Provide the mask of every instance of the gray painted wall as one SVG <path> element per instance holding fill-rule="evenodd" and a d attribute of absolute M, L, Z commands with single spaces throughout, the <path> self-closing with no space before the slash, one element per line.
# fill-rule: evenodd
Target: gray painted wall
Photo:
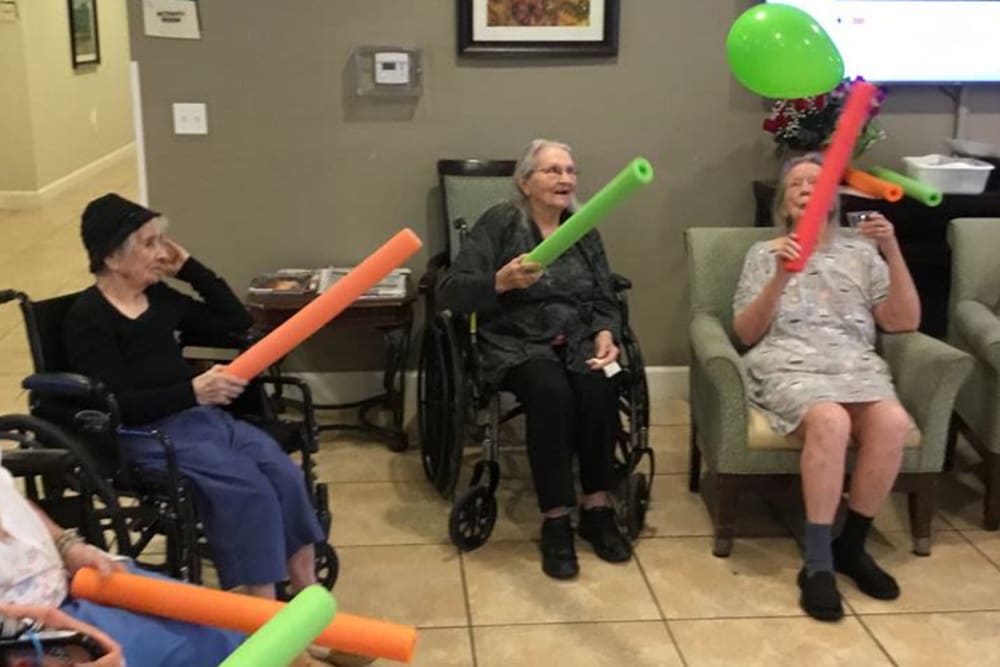
<path fill-rule="evenodd" d="M 221 0 L 199 3 L 204 39 L 193 42 L 147 38 L 142 33 L 140 1 L 129 1 L 132 54 L 141 67 L 151 203 L 170 215 L 176 236 L 238 286 L 245 285 L 254 274 L 274 267 L 356 262 L 402 226 L 409 225 L 436 251 L 443 246 L 434 161 L 443 157 L 512 157 L 534 135 L 558 138 L 573 144 L 582 172 L 579 186 L 582 196 L 595 191 L 636 155 L 648 156 L 658 171 L 654 185 L 632 198 L 602 229 L 614 268 L 634 279 L 634 322 L 650 365 L 686 364 L 686 286 L 682 233 L 687 226 L 752 224 L 751 180 L 775 175 L 770 139 L 759 127 L 768 105 L 732 81 L 725 58 L 724 38 L 735 17 L 753 3 L 743 0 L 623 0 L 619 57 L 613 60 L 503 61 L 474 62 L 456 58 L 453 0 L 299 0 L 285 3 L 266 0 Z M 952 130 L 951 101 L 936 87 L 894 88 L 885 106 L 884 125 L 891 137 L 874 151 L 873 159 L 894 165 L 901 155 L 941 151 Z M 416 104 L 356 104 L 349 94 L 349 54 L 354 46 L 412 45 L 424 49 L 424 93 Z M 1000 87 L 970 90 L 967 136 L 998 139 Z M 179 101 L 206 101 L 211 133 L 205 137 L 173 136 L 170 103 Z M 370 363 L 371 355 L 355 355 L 352 362 L 311 353 L 310 364 L 327 368 L 359 367 Z M 418 275 L 427 255 L 423 254 L 410 263 Z"/>

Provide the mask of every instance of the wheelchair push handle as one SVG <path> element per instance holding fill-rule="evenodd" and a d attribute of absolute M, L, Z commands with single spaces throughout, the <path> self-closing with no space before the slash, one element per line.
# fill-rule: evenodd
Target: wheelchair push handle
<path fill-rule="evenodd" d="M 13 289 L 0 290 L 0 305 L 16 300 L 23 301 L 26 296 L 22 293 Z"/>

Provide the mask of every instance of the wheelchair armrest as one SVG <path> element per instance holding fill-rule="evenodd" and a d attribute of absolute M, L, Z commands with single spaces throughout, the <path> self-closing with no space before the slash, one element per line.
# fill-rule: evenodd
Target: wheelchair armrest
<path fill-rule="evenodd" d="M 118 435 L 156 440 L 164 450 L 167 472 L 167 478 L 170 494 L 175 495 L 181 493 L 181 478 L 177 464 L 176 451 L 172 441 L 167 435 L 156 429 L 144 430 L 121 427 L 117 430 Z M 125 465 L 121 469 L 127 473 L 129 467 Z"/>
<path fill-rule="evenodd" d="M 44 397 L 55 397 L 101 399 L 108 395 L 103 384 L 98 381 L 83 375 L 72 373 L 35 373 L 25 378 L 22 382 L 22 387 L 37 395 Z"/>
<path fill-rule="evenodd" d="M 294 387 L 300 392 L 302 413 L 306 422 L 307 427 L 311 433 L 316 433 L 317 429 L 315 421 L 315 417 L 314 402 L 310 385 L 300 378 L 283 376 L 281 377 L 264 375 L 257 378 L 261 383 L 267 385 L 289 387 Z"/>
<path fill-rule="evenodd" d="M 449 259 L 447 252 L 443 251 L 432 256 L 427 263 L 425 272 L 420 278 L 417 285 L 418 293 L 423 294 L 432 293 L 436 285 L 438 277 L 443 270 L 447 267 Z"/>
<path fill-rule="evenodd" d="M 631 290 L 633 285 L 631 280 L 620 274 L 615 273 L 611 273 L 611 277 L 614 291 L 617 292 Z"/>
<path fill-rule="evenodd" d="M 3 457 L 3 467 L 7 468 L 13 477 L 22 477 L 38 475 L 51 476 L 63 475 L 71 470 L 76 465 L 72 454 L 67 450 L 33 449 L 16 449 L 5 451 Z"/>
<path fill-rule="evenodd" d="M 213 335 L 186 333 L 182 334 L 180 342 L 182 347 L 196 347 L 243 350 L 258 340 L 261 336 L 252 330 L 244 331 L 225 332 Z"/>

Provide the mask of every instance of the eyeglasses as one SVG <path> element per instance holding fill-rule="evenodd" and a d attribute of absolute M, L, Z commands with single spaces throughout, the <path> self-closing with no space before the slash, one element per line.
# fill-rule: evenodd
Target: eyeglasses
<path fill-rule="evenodd" d="M 563 167 L 558 165 L 550 166 L 534 170 L 551 177 L 566 175 L 572 178 L 579 176 L 579 170 L 574 166 Z"/>

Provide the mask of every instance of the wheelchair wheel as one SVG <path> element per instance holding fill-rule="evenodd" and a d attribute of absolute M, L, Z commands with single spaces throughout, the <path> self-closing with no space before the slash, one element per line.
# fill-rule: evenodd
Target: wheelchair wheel
<path fill-rule="evenodd" d="M 457 498 L 449 516 L 449 535 L 452 542 L 461 551 L 471 551 L 483 545 L 488 539 L 494 527 L 497 518 L 498 508 L 496 497 L 487 487 L 477 485 L 469 488 Z"/>
<path fill-rule="evenodd" d="M 466 429 L 466 395 L 463 363 L 451 318 L 446 314 L 441 314 L 427 324 L 422 342 L 418 374 L 418 416 L 421 440 L 421 456 L 425 474 L 443 497 L 451 497 L 458 480 Z"/>
<path fill-rule="evenodd" d="M 325 542 L 315 544 L 315 570 L 317 583 L 329 590 L 333 589 L 339 575 L 339 558 L 333 546 Z M 292 599 L 288 581 L 276 583 L 276 596 L 278 600 L 286 602 Z"/>
<path fill-rule="evenodd" d="M 630 540 L 635 541 L 638 537 L 644 525 L 650 498 L 650 485 L 645 474 L 636 472 L 629 475 L 625 485 L 623 516 L 625 529 Z"/>
<path fill-rule="evenodd" d="M 56 476 L 42 473 L 41 479 L 45 497 L 43 501 L 29 493 L 29 499 L 40 500 L 45 509 L 57 520 L 80 529 L 86 539 L 101 548 L 109 547 L 105 537 L 105 529 L 113 533 L 118 552 L 131 555 L 131 543 L 128 527 L 116 492 L 101 473 L 99 467 L 81 442 L 57 425 L 35 416 L 13 414 L 0 416 L 0 442 L 17 442 L 22 452 L 57 450 L 68 452 L 72 459 L 70 468 L 65 474 Z M 78 494 L 76 498 L 67 497 L 67 490 Z M 7 458 L 15 459 L 17 453 L 11 452 Z M 33 492 L 38 489 L 32 484 Z"/>

